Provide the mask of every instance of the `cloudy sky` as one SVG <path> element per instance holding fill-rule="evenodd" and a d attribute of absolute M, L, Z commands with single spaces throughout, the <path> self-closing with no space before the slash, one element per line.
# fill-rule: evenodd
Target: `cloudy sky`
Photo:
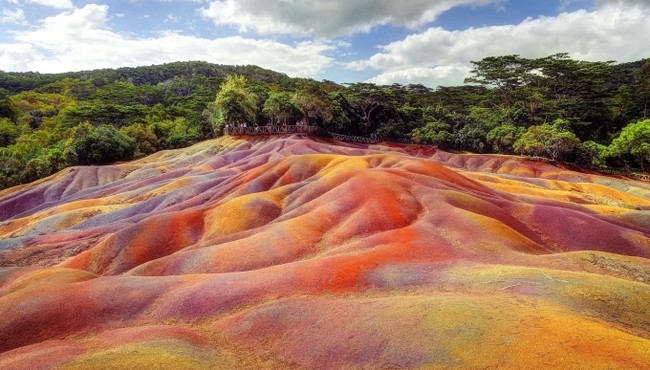
<path fill-rule="evenodd" d="M 398 83 L 422 83 L 431 87 L 462 84 L 470 68 L 470 61 L 493 55 L 518 54 L 528 57 L 540 57 L 560 52 L 568 52 L 576 59 L 626 62 L 650 57 L 650 0 L 220 0 L 0 0 L 0 70 L 13 71 L 65 72 L 110 67 L 149 65 L 175 61 L 200 60 L 222 64 L 254 64 L 291 75 L 344 82 L 369 81 L 381 84 Z"/>

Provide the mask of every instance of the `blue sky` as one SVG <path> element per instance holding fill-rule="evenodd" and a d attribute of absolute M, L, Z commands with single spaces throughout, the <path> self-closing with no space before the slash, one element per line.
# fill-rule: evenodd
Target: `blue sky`
<path fill-rule="evenodd" d="M 624 62 L 650 57 L 650 0 L 274 0 L 106 0 L 0 0 L 0 70 L 13 71 L 65 72 L 101 68 L 147 65 L 186 60 L 201 60 L 222 64 L 252 64 L 297 76 L 341 82 L 369 81 L 381 84 L 400 83 L 422 83 L 431 87 L 461 84 L 471 68 L 470 61 L 493 55 L 518 54 L 528 57 L 539 57 L 566 51 L 574 58 L 588 60 L 613 60 Z"/>

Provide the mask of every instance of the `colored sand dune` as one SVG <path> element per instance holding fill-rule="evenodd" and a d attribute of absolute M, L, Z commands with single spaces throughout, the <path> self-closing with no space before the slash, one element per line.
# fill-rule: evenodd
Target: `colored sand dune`
<path fill-rule="evenodd" d="M 161 152 L 134 162 L 106 166 L 72 168 L 32 184 L 0 191 L 0 344 L 0 369 L 45 369 L 176 368 L 189 369 L 278 368 L 470 368 L 647 369 L 650 360 L 650 184 L 598 175 L 508 156 L 452 154 L 417 145 L 357 145 L 300 136 L 277 138 L 217 139 L 179 150 Z"/>

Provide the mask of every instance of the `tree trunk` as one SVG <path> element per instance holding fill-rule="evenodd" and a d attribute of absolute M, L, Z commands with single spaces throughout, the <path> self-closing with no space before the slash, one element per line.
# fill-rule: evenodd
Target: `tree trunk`
<path fill-rule="evenodd" d="M 646 172 L 645 169 L 644 163 L 644 159 L 643 156 L 640 156 L 639 158 L 640 160 L 641 170 L 644 174 Z"/>

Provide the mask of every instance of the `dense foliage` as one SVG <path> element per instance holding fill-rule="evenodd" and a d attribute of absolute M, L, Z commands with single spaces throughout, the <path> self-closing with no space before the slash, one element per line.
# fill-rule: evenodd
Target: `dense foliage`
<path fill-rule="evenodd" d="M 368 83 L 337 84 L 333 82 L 294 78 L 253 66 L 223 66 L 200 62 L 174 63 L 156 66 L 99 70 L 61 74 L 11 73 L 0 72 L 0 188 L 34 180 L 75 164 L 102 164 L 141 157 L 159 150 L 182 147 L 221 134 L 225 125 L 279 125 L 301 123 L 321 126 L 326 131 L 357 135 L 372 135 L 391 140 L 403 139 L 432 144 L 445 149 L 540 156 L 589 167 L 638 168 L 644 170 L 650 158 L 650 60 L 618 65 L 609 62 L 574 61 L 567 54 L 558 54 L 532 60 L 514 55 L 487 58 L 473 62 L 474 68 L 465 86 L 430 88 L 420 85 L 398 85 L 380 86 Z"/>

